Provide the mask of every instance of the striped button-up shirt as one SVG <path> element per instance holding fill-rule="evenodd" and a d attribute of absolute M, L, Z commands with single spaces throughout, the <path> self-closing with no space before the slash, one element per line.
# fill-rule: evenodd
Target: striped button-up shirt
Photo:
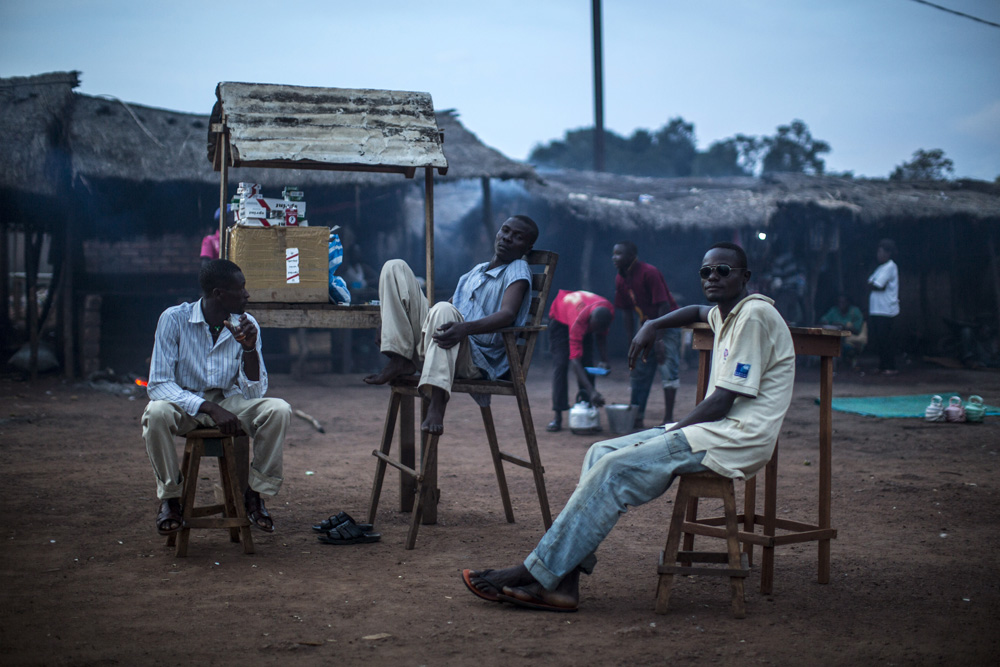
<path fill-rule="evenodd" d="M 204 393 L 211 389 L 222 389 L 226 397 L 240 395 L 248 399 L 263 397 L 268 389 L 267 375 L 262 356 L 260 360 L 260 380 L 250 382 L 242 368 L 243 348 L 227 328 L 223 329 L 214 343 L 199 300 L 194 303 L 186 303 L 169 308 L 160 316 L 155 336 L 147 392 L 150 400 L 165 400 L 180 406 L 187 414 L 195 415 L 204 401 Z M 262 348 L 257 321 L 247 313 L 248 318 L 258 329 L 256 348 L 258 356 Z"/>
<path fill-rule="evenodd" d="M 452 299 L 453 304 L 467 321 L 479 320 L 500 310 L 504 294 L 508 287 L 519 280 L 527 280 L 530 286 L 531 274 L 529 265 L 522 258 L 509 263 L 487 271 L 488 261 L 478 265 L 460 278 Z M 500 378 L 510 370 L 501 334 L 495 332 L 474 335 L 469 337 L 472 360 L 492 381 Z M 523 326 L 526 322 L 531 299 L 531 290 L 528 289 L 513 322 L 508 326 Z"/>

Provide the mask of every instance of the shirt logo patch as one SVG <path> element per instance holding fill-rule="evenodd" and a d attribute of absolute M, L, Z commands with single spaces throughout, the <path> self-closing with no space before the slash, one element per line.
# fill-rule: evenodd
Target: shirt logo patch
<path fill-rule="evenodd" d="M 749 364 L 737 363 L 734 375 L 735 377 L 744 378 L 744 379 L 748 377 L 751 366 Z"/>

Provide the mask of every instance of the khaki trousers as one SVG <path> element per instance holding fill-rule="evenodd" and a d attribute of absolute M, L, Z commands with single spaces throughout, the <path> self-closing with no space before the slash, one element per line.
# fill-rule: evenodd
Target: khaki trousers
<path fill-rule="evenodd" d="M 219 405 L 238 417 L 244 431 L 253 439 L 253 456 L 249 476 L 249 486 L 262 494 L 272 496 L 278 492 L 282 482 L 283 444 L 292 409 L 284 400 L 276 398 L 246 399 L 239 395 L 224 398 L 221 389 L 206 391 L 205 398 Z M 176 437 L 200 427 L 215 427 L 213 420 L 203 413 L 192 417 L 172 402 L 153 400 L 147 405 L 142 418 L 143 437 L 157 483 L 157 495 L 159 499 L 178 498 L 182 496 L 183 480 L 178 462 Z"/>
<path fill-rule="evenodd" d="M 418 389 L 428 397 L 430 392 L 426 387 L 438 387 L 450 395 L 454 378 L 479 378 L 482 374 L 472 361 L 468 339 L 449 349 L 440 348 L 431 337 L 437 328 L 446 322 L 464 322 L 464 317 L 451 303 L 441 302 L 430 308 L 411 268 L 402 260 L 389 260 L 382 268 L 379 283 L 379 291 L 381 318 L 381 352 L 393 353 L 413 361 L 421 371 Z"/>

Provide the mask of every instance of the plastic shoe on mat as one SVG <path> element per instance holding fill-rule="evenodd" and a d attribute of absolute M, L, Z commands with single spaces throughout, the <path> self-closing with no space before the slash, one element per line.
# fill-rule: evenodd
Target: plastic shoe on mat
<path fill-rule="evenodd" d="M 949 404 L 944 410 L 945 420 L 948 422 L 952 422 L 957 423 L 966 421 L 966 413 L 963 407 L 961 398 L 956 395 L 950 398 Z"/>
<path fill-rule="evenodd" d="M 945 420 L 944 411 L 943 400 L 940 395 L 934 395 L 931 400 L 930 404 L 925 408 L 925 420 L 929 422 L 941 422 Z"/>
<path fill-rule="evenodd" d="M 983 400 L 979 395 L 971 395 L 964 407 L 966 421 L 972 423 L 981 423 L 984 418 L 986 409 L 984 405 Z"/>

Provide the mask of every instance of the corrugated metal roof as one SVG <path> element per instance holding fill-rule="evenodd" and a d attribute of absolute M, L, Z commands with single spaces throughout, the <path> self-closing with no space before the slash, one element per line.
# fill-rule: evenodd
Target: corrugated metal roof
<path fill-rule="evenodd" d="M 229 132 L 228 154 L 232 166 L 271 166 L 404 171 L 422 167 L 434 167 L 443 172 L 447 166 L 430 94 L 421 92 L 307 87 L 267 84 L 223 82 L 216 87 L 217 102 L 212 121 L 223 118 Z M 210 134 L 210 142 L 216 142 L 218 135 Z"/>

